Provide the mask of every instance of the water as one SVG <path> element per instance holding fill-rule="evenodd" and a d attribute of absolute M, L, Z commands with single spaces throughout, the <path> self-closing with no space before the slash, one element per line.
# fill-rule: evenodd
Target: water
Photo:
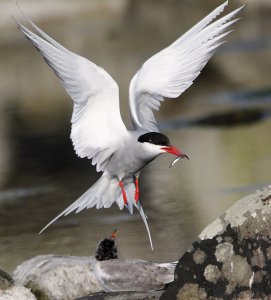
<path fill-rule="evenodd" d="M 10 272 L 20 263 L 36 255 L 45 254 L 74 255 L 92 255 L 99 240 L 117 228 L 120 253 L 122 257 L 139 258 L 162 262 L 178 259 L 205 226 L 216 218 L 241 197 L 270 183 L 271 167 L 271 122 L 270 118 L 260 118 L 249 124 L 230 126 L 191 126 L 191 120 L 211 114 L 240 109 L 240 96 L 233 97 L 242 85 L 242 107 L 252 107 L 251 100 L 262 88 L 265 101 L 253 100 L 253 106 L 270 112 L 270 86 L 251 86 L 248 77 L 241 76 L 243 68 L 239 67 L 239 75 L 217 77 L 224 68 L 224 62 L 234 61 L 235 50 L 221 52 L 216 61 L 182 98 L 181 102 L 171 101 L 165 105 L 161 114 L 161 126 L 170 138 L 171 142 L 189 156 L 190 160 L 181 160 L 169 169 L 173 157 L 166 155 L 158 158 L 147 167 L 140 177 L 141 197 L 153 237 L 154 252 L 151 251 L 144 225 L 138 213 L 130 217 L 127 211 L 119 211 L 115 205 L 108 209 L 97 210 L 92 209 L 62 218 L 41 235 L 37 235 L 40 229 L 90 187 L 99 177 L 88 160 L 76 158 L 69 137 L 71 104 L 54 77 L 31 47 L 14 32 L 17 40 L 10 49 L 6 46 L 1 48 L 0 63 L 7 72 L 1 74 L 0 86 L 2 93 L 0 109 L 0 268 Z M 93 21 L 86 17 L 72 22 L 78 26 L 71 27 L 69 34 L 64 35 L 66 23 L 58 22 L 58 26 L 50 23 L 48 27 L 61 42 L 66 42 L 88 57 L 87 51 L 112 74 L 121 85 L 121 108 L 125 122 L 130 118 L 127 112 L 127 92 L 128 80 L 146 57 L 162 47 L 157 41 L 158 31 L 150 35 L 152 27 L 148 23 L 146 32 L 133 32 L 135 36 L 143 35 L 145 47 L 132 48 L 139 40 L 129 37 L 130 27 L 123 29 L 123 21 L 109 16 L 97 31 L 89 25 L 99 21 L 97 16 Z M 97 45 L 87 45 L 84 39 L 90 32 Z M 246 48 L 238 47 L 237 56 L 241 53 L 246 56 Z M 257 47 L 255 55 L 260 55 L 263 50 Z M 263 83 L 267 75 L 263 72 Z M 239 83 L 243 77 L 246 81 Z"/>
<path fill-rule="evenodd" d="M 70 162 L 69 158 L 71 150 L 61 149 L 58 144 L 63 141 L 56 139 L 50 149 L 54 154 L 34 152 L 30 149 L 40 142 L 38 138 L 27 145 L 31 155 L 24 155 L 22 165 L 18 164 L 8 172 L 13 179 L 0 194 L 1 215 L 0 220 L 0 266 L 9 272 L 24 260 L 36 255 L 53 253 L 63 255 L 89 255 L 94 253 L 97 242 L 116 228 L 118 229 L 118 240 L 121 256 L 126 257 L 136 257 L 160 261 L 176 260 L 206 225 L 222 213 L 242 196 L 269 183 L 271 166 L 271 138 L 269 133 L 271 120 L 265 120 L 256 124 L 228 129 L 212 128 L 186 128 L 167 131 L 171 141 L 189 155 L 190 160 L 181 160 L 172 168 L 168 167 L 173 158 L 166 155 L 155 160 L 143 173 L 140 179 L 141 196 L 145 211 L 148 215 L 155 251 L 151 252 L 144 226 L 138 214 L 131 217 L 126 211 L 121 212 L 115 207 L 97 211 L 93 209 L 63 218 L 41 235 L 38 235 L 39 230 L 51 219 L 80 195 L 96 180 L 97 176 L 87 160 L 80 161 L 76 158 Z M 48 146 L 51 138 L 42 136 L 42 143 Z M 66 164 L 58 160 L 59 155 L 66 157 Z"/>

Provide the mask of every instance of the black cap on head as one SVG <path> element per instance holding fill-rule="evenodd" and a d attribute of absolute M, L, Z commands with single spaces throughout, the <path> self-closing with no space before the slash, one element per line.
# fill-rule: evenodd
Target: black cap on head
<path fill-rule="evenodd" d="M 167 136 L 164 135 L 160 133 L 156 132 L 150 132 L 142 135 L 138 138 L 138 142 L 143 143 L 145 142 L 150 143 L 155 145 L 166 146 L 170 146 L 170 142 Z"/>
<path fill-rule="evenodd" d="M 96 250 L 95 258 L 99 261 L 114 259 L 117 259 L 118 257 L 117 250 L 117 246 L 115 241 L 114 238 L 106 238 L 101 241 L 100 241 Z"/>

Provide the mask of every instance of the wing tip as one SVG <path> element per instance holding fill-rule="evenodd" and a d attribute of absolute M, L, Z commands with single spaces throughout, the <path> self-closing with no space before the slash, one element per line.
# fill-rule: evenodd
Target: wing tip
<path fill-rule="evenodd" d="M 20 5 L 18 0 L 13 0 L 18 8 L 20 12 L 26 21 L 27 20 L 32 26 L 33 23 L 26 15 L 23 10 L 21 6 Z"/>
<path fill-rule="evenodd" d="M 223 7 L 223 11 L 225 7 L 228 6 L 229 2 L 230 1 L 226 0 L 225 2 L 220 5 L 220 7 Z"/>
<path fill-rule="evenodd" d="M 46 226 L 42 228 L 38 234 L 40 235 L 54 222 L 52 221 L 50 222 L 49 222 Z"/>

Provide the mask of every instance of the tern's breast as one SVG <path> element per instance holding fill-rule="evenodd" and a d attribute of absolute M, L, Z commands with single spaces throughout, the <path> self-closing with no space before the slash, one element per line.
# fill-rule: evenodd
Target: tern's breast
<path fill-rule="evenodd" d="M 108 171 L 112 174 L 117 176 L 124 177 L 128 176 L 133 175 L 144 167 L 145 163 L 144 162 L 138 155 L 137 150 L 137 146 L 134 142 L 130 142 L 125 144 L 114 153 L 106 169 Z"/>

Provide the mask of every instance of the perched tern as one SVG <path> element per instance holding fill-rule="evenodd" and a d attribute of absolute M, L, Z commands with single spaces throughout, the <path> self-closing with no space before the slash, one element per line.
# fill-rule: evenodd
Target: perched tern
<path fill-rule="evenodd" d="M 116 238 L 116 229 L 109 238 L 106 238 L 100 241 L 97 248 L 95 256 L 96 260 L 95 260 L 93 269 L 95 276 L 101 287 L 105 292 L 122 291 L 133 291 L 144 292 L 164 289 L 166 285 L 174 280 L 174 273 L 177 263 L 178 262 L 164 263 L 158 263 L 137 259 L 122 259 L 118 257 Z"/>
<path fill-rule="evenodd" d="M 132 79 L 129 88 L 129 103 L 133 129 L 128 131 L 122 120 L 119 107 L 119 92 L 118 85 L 106 71 L 92 62 L 70 51 L 51 38 L 24 15 L 36 33 L 32 32 L 18 22 L 18 28 L 35 47 L 43 57 L 47 64 L 51 67 L 65 89 L 72 99 L 74 107 L 71 122 L 71 138 L 75 151 L 79 157 L 92 159 L 92 165 L 96 165 L 96 170 L 103 173 L 100 179 L 79 198 L 43 228 L 41 232 L 60 217 L 74 211 L 79 212 L 84 209 L 96 206 L 97 209 L 110 207 L 115 201 L 121 210 L 125 206 L 132 215 L 134 205 L 139 211 L 145 224 L 150 240 L 151 247 L 153 249 L 151 237 L 145 214 L 139 200 L 139 174 L 144 167 L 158 156 L 165 153 L 169 153 L 180 158 L 189 158 L 185 154 L 172 145 L 167 137 L 159 131 L 154 115 L 152 110 L 159 110 L 161 103 L 165 98 L 177 98 L 190 86 L 220 45 L 224 43 L 225 36 L 232 32 L 228 29 L 238 20 L 237 15 L 243 8 L 243 6 L 217 20 L 213 21 L 224 9 L 228 2 L 227 0 L 199 22 L 173 43 L 146 61 Z"/>

